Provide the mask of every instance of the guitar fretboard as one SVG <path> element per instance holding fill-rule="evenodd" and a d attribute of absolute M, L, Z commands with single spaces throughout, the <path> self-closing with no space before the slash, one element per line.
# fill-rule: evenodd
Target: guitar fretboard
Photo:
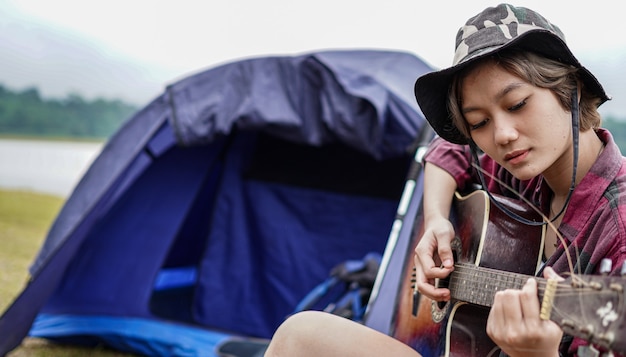
<path fill-rule="evenodd" d="M 472 264 L 459 262 L 455 264 L 455 270 L 450 276 L 448 289 L 450 289 L 452 298 L 458 300 L 482 306 L 489 307 L 493 305 L 494 296 L 497 291 L 508 289 L 521 289 L 530 276 L 476 266 Z"/>

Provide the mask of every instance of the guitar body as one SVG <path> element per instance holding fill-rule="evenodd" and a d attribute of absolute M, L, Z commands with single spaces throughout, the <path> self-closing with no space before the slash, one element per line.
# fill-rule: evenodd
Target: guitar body
<path fill-rule="evenodd" d="M 436 303 L 426 297 L 414 292 L 413 287 L 409 282 L 412 276 L 414 249 L 423 233 L 423 222 L 421 215 L 415 221 L 413 239 L 405 258 L 404 271 L 406 284 L 401 284 L 399 295 L 394 314 L 394 325 L 392 336 L 407 344 L 426 357 L 437 356 L 497 356 L 500 350 L 487 335 L 485 330 L 488 313 L 488 308 L 453 300 L 446 304 Z M 451 214 L 451 219 L 457 235 L 455 250 L 457 261 L 471 263 L 478 266 L 534 276 L 540 265 L 543 252 L 544 232 L 543 226 L 529 226 L 511 219 L 492 204 L 484 191 L 475 191 L 466 196 L 456 195 Z M 526 218 L 540 221 L 542 216 L 515 200 L 496 198 L 506 207 Z M 445 286 L 445 282 L 439 282 L 439 286 Z"/>

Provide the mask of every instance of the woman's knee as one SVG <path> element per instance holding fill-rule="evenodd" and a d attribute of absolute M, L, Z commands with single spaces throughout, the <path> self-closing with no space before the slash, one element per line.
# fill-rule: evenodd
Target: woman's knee
<path fill-rule="evenodd" d="M 287 339 L 293 341 L 301 341 L 302 339 L 312 335 L 322 323 L 326 314 L 318 311 L 304 311 L 295 314 L 289 317 L 279 326 L 274 335 L 273 339 L 280 339 L 278 340 Z"/>
<path fill-rule="evenodd" d="M 282 356 L 298 354 L 307 350 L 312 343 L 319 343 L 320 336 L 318 336 L 320 329 L 323 328 L 327 313 L 316 311 L 304 311 L 293 315 L 288 318 L 278 327 L 273 336 L 265 356 Z"/>

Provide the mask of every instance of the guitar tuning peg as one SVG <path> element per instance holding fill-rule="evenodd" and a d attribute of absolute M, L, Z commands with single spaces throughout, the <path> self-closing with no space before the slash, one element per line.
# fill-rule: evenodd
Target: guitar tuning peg
<path fill-rule="evenodd" d="M 604 275 L 608 274 L 611 272 L 612 266 L 612 262 L 610 259 L 606 258 L 605 258 L 601 260 L 600 267 L 600 273 Z M 622 271 L 624 270 L 624 266 L 622 266 Z"/>

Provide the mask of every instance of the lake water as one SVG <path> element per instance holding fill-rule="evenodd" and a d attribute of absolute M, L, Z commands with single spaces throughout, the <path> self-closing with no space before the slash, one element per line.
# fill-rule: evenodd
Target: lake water
<path fill-rule="evenodd" d="M 0 139 L 0 188 L 7 189 L 26 190 L 56 195 L 66 198 L 71 192 L 89 166 L 101 151 L 103 144 L 97 143 L 27 140 Z"/>

